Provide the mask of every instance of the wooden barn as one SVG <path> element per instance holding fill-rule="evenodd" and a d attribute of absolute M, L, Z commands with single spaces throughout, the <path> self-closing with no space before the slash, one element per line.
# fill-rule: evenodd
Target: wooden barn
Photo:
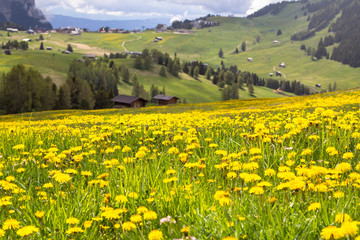
<path fill-rule="evenodd" d="M 176 104 L 179 98 L 178 98 L 174 96 L 169 96 L 161 94 L 159 94 L 153 97 L 153 98 L 159 106 L 162 106 L 172 104 Z"/>
<path fill-rule="evenodd" d="M 114 108 L 136 108 L 145 107 L 145 105 L 148 101 L 142 98 L 134 96 L 120 95 L 118 95 L 118 96 L 111 99 L 112 102 L 114 102 Z"/>

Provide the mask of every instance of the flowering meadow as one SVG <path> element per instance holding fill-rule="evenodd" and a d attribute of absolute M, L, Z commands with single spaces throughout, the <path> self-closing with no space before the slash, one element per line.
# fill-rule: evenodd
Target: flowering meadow
<path fill-rule="evenodd" d="M 359 239 L 360 209 L 360 91 L 348 91 L 332 94 L 282 99 L 264 99 L 248 101 L 234 101 L 197 105 L 182 105 L 158 108 L 154 107 L 137 110 L 110 110 L 37 113 L 30 117 L 16 115 L 2 118 L 0 133 L 0 239 L 147 239 L 151 240 L 172 239 L 217 239 L 221 240 L 254 239 Z"/>

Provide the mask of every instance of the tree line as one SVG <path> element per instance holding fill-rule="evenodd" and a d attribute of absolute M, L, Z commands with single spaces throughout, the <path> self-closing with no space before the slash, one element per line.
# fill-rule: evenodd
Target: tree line
<path fill-rule="evenodd" d="M 24 41 L 20 41 L 20 42 L 16 40 L 9 40 L 8 42 L 4 44 L 3 42 L 1 46 L 3 50 L 4 49 L 8 49 L 9 50 L 14 49 L 18 50 L 16 49 L 27 50 L 29 47 L 28 42 Z"/>

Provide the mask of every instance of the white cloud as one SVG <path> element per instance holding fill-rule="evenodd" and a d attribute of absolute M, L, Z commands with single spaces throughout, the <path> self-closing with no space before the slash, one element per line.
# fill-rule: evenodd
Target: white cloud
<path fill-rule="evenodd" d="M 124 19 L 128 17 L 143 19 L 147 17 L 162 17 L 174 20 L 182 20 L 186 18 L 194 18 L 205 15 L 209 13 L 214 14 L 232 14 L 240 16 L 251 13 L 270 3 L 278 2 L 281 0 L 196 0 L 134 0 L 128 1 L 108 0 L 37 0 L 36 5 L 48 15 L 50 14 L 75 15 L 94 17 L 98 19 Z"/>

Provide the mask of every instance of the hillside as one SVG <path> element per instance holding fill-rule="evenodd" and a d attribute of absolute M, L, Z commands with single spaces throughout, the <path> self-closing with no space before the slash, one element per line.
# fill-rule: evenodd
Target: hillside
<path fill-rule="evenodd" d="M 296 80 L 309 86 L 313 92 L 327 90 L 329 85 L 336 85 L 336 89 L 345 89 L 359 86 L 360 72 L 356 69 L 325 58 L 316 60 L 300 48 L 304 45 L 307 50 L 312 52 L 318 48 L 319 41 L 329 36 L 328 29 L 339 18 L 340 14 L 326 23 L 327 25 L 315 33 L 313 37 L 299 41 L 294 41 L 290 38 L 295 34 L 309 30 L 309 16 L 317 15 L 316 11 L 310 13 L 308 4 L 316 1 L 308 2 L 296 2 L 289 4 L 282 4 L 280 9 L 273 12 L 265 12 L 256 17 L 243 18 L 229 17 L 212 17 L 208 20 L 219 22 L 221 26 L 195 30 L 191 33 L 181 33 L 175 32 L 157 33 L 151 30 L 140 33 L 120 34 L 84 33 L 80 36 L 72 36 L 65 34 L 52 33 L 45 36 L 44 45 L 54 47 L 52 52 L 38 51 L 40 43 L 36 41 L 29 43 L 32 50 L 27 52 L 15 51 L 11 57 L 0 54 L 0 61 L 4 64 L 0 65 L 0 71 L 8 71 L 13 64 L 20 63 L 35 67 L 47 76 L 51 76 L 59 86 L 66 79 L 68 65 L 76 58 L 80 58 L 83 53 L 101 56 L 105 53 L 129 51 L 141 51 L 145 48 L 152 49 L 157 49 L 172 56 L 176 55 L 183 61 L 190 61 L 198 60 L 215 68 L 221 67 L 221 61 L 227 66 L 236 65 L 239 70 L 253 72 L 263 78 L 269 78 L 269 73 L 282 72 L 282 76 L 280 79 L 292 81 Z M 182 73 L 180 82 L 177 78 L 166 78 L 162 79 L 158 77 L 158 70 L 157 66 L 151 71 L 139 71 L 131 69 L 139 75 L 139 82 L 147 88 L 154 84 L 160 87 L 165 86 L 169 94 L 175 94 L 180 91 L 181 99 L 185 98 L 189 102 L 205 102 L 219 100 L 221 93 L 216 86 L 200 76 L 200 82 Z M 255 97 L 270 97 L 279 96 L 268 89 L 255 87 Z M 13 38 L 19 40 L 30 37 L 21 33 L 7 37 L 4 31 L 0 41 L 5 42 Z M 67 44 L 71 44 L 75 50 L 75 54 L 67 55 L 60 54 L 57 50 L 66 48 Z M 130 94 L 131 86 L 121 84 L 118 92 Z M 330 56 L 333 50 L 338 44 L 325 47 Z M 131 66 L 133 60 L 129 59 L 118 63 Z M 240 98 L 252 97 L 240 90 Z M 224 51 L 224 59 L 218 56 L 219 49 Z M 153 42 L 153 40 L 160 35 L 164 41 Z M 246 45 L 246 51 L 241 51 L 241 46 L 244 41 Z M 284 62 L 287 68 L 279 68 L 279 64 Z M 195 90 L 205 90 L 200 94 L 194 94 Z M 234 54 L 235 48 L 239 48 L 239 54 Z M 282 35 L 276 35 L 280 29 Z M 321 88 L 314 87 L 321 84 Z M 32 39 L 39 38 L 33 35 Z M 247 58 L 252 58 L 251 63 Z"/>
<path fill-rule="evenodd" d="M 10 22 L 14 23 L 18 25 L 24 29 L 32 28 L 43 29 L 52 29 L 51 25 L 46 19 L 42 11 L 35 7 L 35 0 L 2 0 L 0 7 L 0 26 L 5 23 Z"/>

